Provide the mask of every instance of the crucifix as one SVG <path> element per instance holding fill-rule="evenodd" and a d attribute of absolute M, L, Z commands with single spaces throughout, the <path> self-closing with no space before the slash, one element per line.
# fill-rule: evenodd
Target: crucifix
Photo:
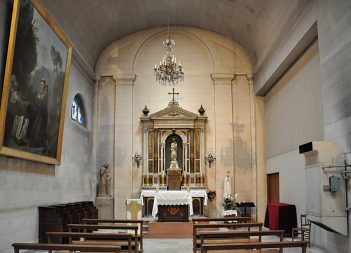
<path fill-rule="evenodd" d="M 178 91 L 176 94 L 175 92 L 175 88 L 173 88 L 173 91 L 168 93 L 170 96 L 172 93 L 172 98 L 173 96 L 171 103 L 176 103 L 175 98 L 174 100 L 174 95 L 179 95 Z"/>

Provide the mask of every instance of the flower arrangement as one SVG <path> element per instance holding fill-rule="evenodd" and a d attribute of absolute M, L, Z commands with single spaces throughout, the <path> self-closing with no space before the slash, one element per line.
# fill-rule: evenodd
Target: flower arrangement
<path fill-rule="evenodd" d="M 207 192 L 207 196 L 210 201 L 213 201 L 211 200 L 215 199 L 216 195 L 216 191 L 214 190 L 210 190 Z"/>
<path fill-rule="evenodd" d="M 223 202 L 224 210 L 234 210 L 236 208 L 236 204 L 235 201 L 231 195 L 230 197 L 228 197 L 224 198 L 224 204 Z"/>

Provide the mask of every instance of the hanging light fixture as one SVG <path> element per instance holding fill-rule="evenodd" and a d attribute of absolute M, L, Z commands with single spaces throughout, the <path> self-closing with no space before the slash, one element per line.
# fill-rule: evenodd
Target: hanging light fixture
<path fill-rule="evenodd" d="M 161 60 L 159 65 L 155 64 L 154 71 L 154 73 L 156 77 L 156 81 L 158 81 L 163 85 L 174 85 L 178 83 L 180 81 L 184 81 L 184 74 L 183 69 L 179 60 L 179 64 L 177 64 L 176 56 L 172 53 L 173 48 L 175 44 L 174 40 L 171 40 L 170 36 L 169 21 L 169 13 L 168 16 L 168 35 L 167 39 L 163 43 L 163 45 L 166 51 L 166 55 L 164 55 L 162 60 Z"/>

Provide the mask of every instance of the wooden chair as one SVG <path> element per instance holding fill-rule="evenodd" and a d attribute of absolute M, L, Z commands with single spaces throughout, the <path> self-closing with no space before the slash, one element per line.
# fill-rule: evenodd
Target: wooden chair
<path fill-rule="evenodd" d="M 311 223 L 307 218 L 306 214 L 301 214 L 300 217 L 301 227 L 293 228 L 292 229 L 292 241 L 294 241 L 294 238 L 297 233 L 297 236 L 298 238 L 300 233 L 301 235 L 301 240 L 304 241 L 308 241 L 308 245 L 310 248 L 310 237 Z"/>

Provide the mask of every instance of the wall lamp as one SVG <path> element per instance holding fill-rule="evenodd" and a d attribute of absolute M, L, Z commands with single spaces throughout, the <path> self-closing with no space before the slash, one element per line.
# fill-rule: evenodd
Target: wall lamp
<path fill-rule="evenodd" d="M 216 157 L 214 157 L 210 152 L 205 158 L 205 159 L 208 163 L 210 168 L 211 168 L 211 164 L 216 161 Z"/>
<path fill-rule="evenodd" d="M 135 163 L 137 164 L 137 168 L 139 168 L 141 160 L 142 160 L 142 156 L 136 152 L 132 158 Z"/>

